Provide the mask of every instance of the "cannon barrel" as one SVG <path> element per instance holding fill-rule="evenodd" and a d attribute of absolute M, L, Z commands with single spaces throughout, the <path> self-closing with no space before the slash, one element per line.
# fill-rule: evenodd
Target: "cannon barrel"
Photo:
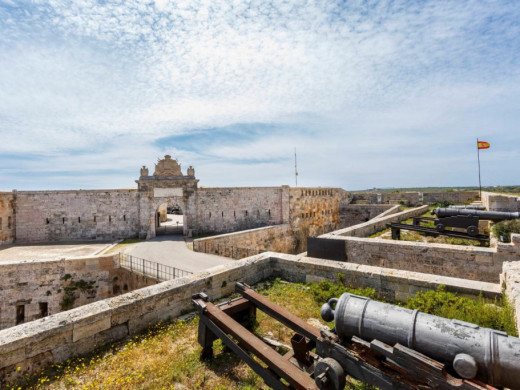
<path fill-rule="evenodd" d="M 339 299 L 333 298 L 322 306 L 322 317 L 326 322 L 334 319 L 336 332 L 341 341 L 349 342 L 354 335 L 368 341 L 376 339 L 390 345 L 398 343 L 451 366 L 464 379 L 477 379 L 492 385 L 520 389 L 520 339 L 508 335 L 504 332 L 479 327 L 471 323 L 439 317 L 389 304 L 378 302 L 365 297 L 344 293 Z"/>
<path fill-rule="evenodd" d="M 432 210 L 432 214 L 436 215 L 440 218 L 446 217 L 461 216 L 476 216 L 480 219 L 485 220 L 489 220 L 497 222 L 499 221 L 516 219 L 520 218 L 520 212 L 507 212 L 485 211 L 478 210 L 465 208 L 464 209 L 458 208 L 437 208 L 434 210 Z"/>

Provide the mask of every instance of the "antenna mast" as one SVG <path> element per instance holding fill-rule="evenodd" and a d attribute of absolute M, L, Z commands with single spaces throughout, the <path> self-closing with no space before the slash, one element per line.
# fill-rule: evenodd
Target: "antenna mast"
<path fill-rule="evenodd" d="M 297 162 L 296 147 L 295 149 L 295 156 L 294 154 L 295 158 L 295 185 L 297 188 L 298 184 L 298 177 Z"/>

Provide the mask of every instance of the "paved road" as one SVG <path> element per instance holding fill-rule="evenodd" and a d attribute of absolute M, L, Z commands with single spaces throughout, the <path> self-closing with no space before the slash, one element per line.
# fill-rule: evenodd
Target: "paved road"
<path fill-rule="evenodd" d="M 187 247 L 182 235 L 172 235 L 170 236 L 160 236 L 132 246 L 125 251 L 124 253 L 184 270 L 192 272 L 198 272 L 219 265 L 234 261 L 228 258 L 191 251 Z"/>

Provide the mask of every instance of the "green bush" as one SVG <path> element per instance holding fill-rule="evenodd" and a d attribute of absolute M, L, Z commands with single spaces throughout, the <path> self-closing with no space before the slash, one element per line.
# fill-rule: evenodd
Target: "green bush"
<path fill-rule="evenodd" d="M 431 206 L 435 208 L 440 207 L 445 208 L 449 206 L 455 204 L 453 203 L 445 200 L 441 202 L 435 202 L 430 205 Z"/>
<path fill-rule="evenodd" d="M 311 284 L 310 289 L 316 302 L 323 304 L 332 298 L 339 298 L 343 293 L 348 292 L 352 294 L 364 296 L 368 297 L 372 299 L 377 299 L 377 295 L 375 290 L 371 288 L 355 289 L 350 288 L 346 287 L 341 283 L 332 283 L 328 281 L 320 281 L 322 282 Z"/>
<path fill-rule="evenodd" d="M 509 220 L 507 221 L 502 221 L 494 224 L 492 228 L 493 232 L 497 239 L 500 239 L 501 235 L 503 237 L 505 242 L 510 242 L 511 238 L 511 233 L 520 233 L 520 220 Z"/>
<path fill-rule="evenodd" d="M 418 292 L 413 298 L 409 298 L 407 302 L 406 307 L 410 309 L 416 309 L 426 313 L 451 319 L 456 319 L 476 324 L 480 326 L 504 331 L 511 335 L 517 335 L 515 324 L 513 309 L 505 299 L 498 301 L 489 301 L 480 296 L 478 300 L 473 300 L 465 297 L 461 297 L 446 291 L 444 286 L 440 286 L 436 291 L 431 290 L 424 292 Z"/>

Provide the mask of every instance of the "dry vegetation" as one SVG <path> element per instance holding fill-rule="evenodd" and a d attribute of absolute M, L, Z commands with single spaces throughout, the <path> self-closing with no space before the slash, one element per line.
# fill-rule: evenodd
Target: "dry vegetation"
<path fill-rule="evenodd" d="M 28 378 L 25 382 L 10 389 L 166 389 L 269 389 L 258 376 L 232 352 L 223 352 L 222 344 L 219 340 L 215 342 L 215 359 L 211 362 L 201 362 L 198 357 L 202 349 L 197 342 L 198 317 L 183 321 L 179 320 L 159 324 L 152 327 L 144 334 L 125 341 L 100 347 L 91 355 L 70 360 L 52 367 L 37 377 Z M 324 324 L 319 315 L 321 303 L 346 291 L 375 298 L 377 294 L 374 289 L 352 290 L 344 286 L 342 275 L 338 275 L 338 283 L 322 282 L 310 285 L 286 283 L 277 279 L 262 283 L 254 288 L 271 300 L 314 325 Z M 429 312 L 469 321 L 515 333 L 512 308 L 499 304 L 492 304 L 482 299 L 476 301 L 456 296 L 441 289 L 417 295 L 407 306 Z M 255 333 L 289 344 L 293 332 L 258 310 Z M 347 388 L 356 389 L 372 389 L 372 387 L 351 380 Z"/>

